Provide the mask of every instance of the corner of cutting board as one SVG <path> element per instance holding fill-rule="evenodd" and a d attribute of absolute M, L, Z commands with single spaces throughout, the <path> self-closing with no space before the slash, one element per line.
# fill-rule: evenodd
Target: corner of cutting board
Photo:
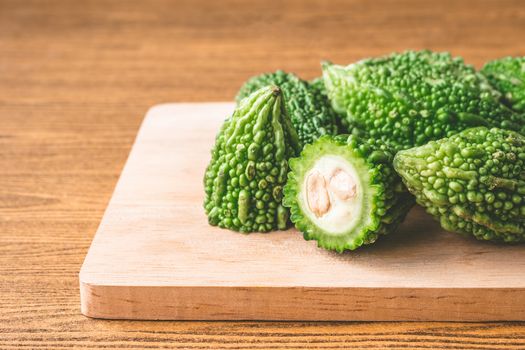
<path fill-rule="evenodd" d="M 81 269 L 79 274 L 80 294 L 80 299 L 81 313 L 85 316 L 93 318 L 102 318 L 106 319 L 111 318 L 111 305 L 108 305 L 107 301 L 108 293 L 111 293 L 111 288 L 108 289 L 108 286 L 100 283 L 89 274 Z"/>
<path fill-rule="evenodd" d="M 172 105 L 173 107 L 173 103 L 172 103 L 164 102 L 166 103 L 162 103 L 151 106 L 147 111 L 145 115 L 146 115 L 146 118 L 152 115 L 158 114 L 163 112 L 164 110 L 169 109 Z"/>
<path fill-rule="evenodd" d="M 81 313 L 86 316 L 94 318 L 98 317 L 96 310 L 96 301 L 97 291 L 96 293 L 97 285 L 94 283 L 92 283 L 87 275 L 81 271 L 79 275 Z"/>

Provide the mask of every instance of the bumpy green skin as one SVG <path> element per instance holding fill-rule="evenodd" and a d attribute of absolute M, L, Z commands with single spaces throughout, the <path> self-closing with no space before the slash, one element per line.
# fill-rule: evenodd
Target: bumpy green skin
<path fill-rule="evenodd" d="M 392 166 L 393 154 L 390 148 L 380 141 L 362 139 L 355 136 L 341 135 L 337 136 L 323 136 L 310 145 L 306 145 L 298 158 L 290 159 L 290 172 L 288 176 L 288 181 L 284 189 L 284 205 L 290 208 L 292 221 L 298 230 L 302 232 L 305 240 L 316 240 L 319 247 L 336 251 L 340 253 L 346 250 L 353 250 L 363 245 L 375 242 L 379 236 L 393 232 L 406 215 L 415 202 L 413 197 L 405 188 Z M 310 209 L 301 204 L 300 195 L 301 187 L 305 180 L 305 177 L 319 159 L 326 155 L 343 157 L 351 163 L 357 171 L 362 183 L 363 209 L 356 225 L 348 231 L 335 234 L 324 230 L 317 225 L 304 212 Z"/>
<path fill-rule="evenodd" d="M 287 229 L 289 222 L 289 213 L 282 205 L 283 190 L 288 170 L 288 159 L 298 153 L 300 149 L 297 135 L 284 108 L 280 89 L 274 86 L 268 86 L 258 90 L 241 101 L 231 117 L 225 121 L 216 139 L 216 143 L 212 151 L 212 159 L 206 170 L 204 179 L 205 193 L 204 207 L 211 225 L 243 232 L 265 232 L 278 229 Z"/>
<path fill-rule="evenodd" d="M 314 79 L 313 78 L 310 82 L 309 80 L 309 84 L 311 88 L 316 90 L 317 92 L 318 93 L 324 95 L 328 100 L 328 94 L 325 87 L 323 78 L 322 77 L 318 77 Z"/>
<path fill-rule="evenodd" d="M 474 235 L 477 239 L 508 242 L 519 242 L 525 240 L 525 137 L 515 132 L 494 128 L 479 127 L 466 130 L 449 138 L 431 142 L 425 145 L 397 153 L 394 160 L 394 166 L 411 192 L 416 196 L 417 202 L 439 221 L 444 229 L 455 232 Z"/>
<path fill-rule="evenodd" d="M 282 71 L 278 71 L 274 73 L 263 74 L 252 78 L 245 83 L 239 91 L 235 101 L 239 101 L 260 88 L 269 85 L 275 85 L 280 87 L 283 93 L 286 108 L 302 145 L 310 143 L 322 135 L 334 135 L 338 133 L 337 120 L 337 116 L 331 107 L 326 95 L 320 90 L 321 86 L 319 84 L 312 86 L 307 82 L 290 73 L 286 73 Z"/>
<path fill-rule="evenodd" d="M 465 64 L 461 58 L 453 58 L 449 53 L 435 53 L 428 51 L 409 51 L 380 58 L 365 59 L 347 67 L 323 63 L 323 76 L 329 97 L 336 112 L 346 114 L 345 122 L 350 126 L 355 126 L 370 137 L 383 140 L 396 150 L 400 150 L 424 144 L 429 141 L 446 137 L 470 127 L 479 126 L 497 127 L 525 133 L 525 115 L 515 113 L 500 102 L 501 94 L 491 87 L 486 78 L 475 71 L 473 67 Z"/>
<path fill-rule="evenodd" d="M 337 132 L 335 133 L 333 132 L 328 135 L 349 134 L 353 133 L 357 134 L 352 126 L 349 126 L 345 119 L 343 115 L 339 115 L 335 112 L 331 106 L 325 84 L 324 83 L 324 79 L 321 77 L 319 77 L 309 81 L 309 85 L 312 90 L 319 96 L 323 96 L 324 100 L 324 106 L 328 106 L 331 112 L 334 116 L 336 127 Z"/>
<path fill-rule="evenodd" d="M 513 109 L 520 112 L 525 112 L 525 57 L 508 57 L 488 62 L 482 69 L 481 73 L 486 76 L 490 83 L 499 91 L 503 94 L 503 101 Z"/>

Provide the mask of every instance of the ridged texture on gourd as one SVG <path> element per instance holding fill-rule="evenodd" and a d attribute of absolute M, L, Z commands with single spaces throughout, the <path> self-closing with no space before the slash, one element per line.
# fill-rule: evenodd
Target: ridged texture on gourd
<path fill-rule="evenodd" d="M 357 127 L 361 133 L 386 142 L 396 150 L 400 150 L 424 144 L 429 141 L 446 137 L 470 127 L 479 126 L 497 127 L 525 133 L 525 116 L 514 112 L 500 102 L 501 94 L 491 87 L 486 78 L 476 72 L 472 66 L 465 64 L 461 58 L 454 58 L 448 53 L 435 53 L 428 51 L 409 51 L 378 58 L 366 59 L 346 67 L 323 63 L 323 75 L 327 91 L 335 111 L 346 115 L 345 122 L 348 127 Z"/>
<path fill-rule="evenodd" d="M 205 193 L 204 207 L 210 224 L 229 229 L 244 232 L 258 231 L 263 232 L 279 229 L 287 229 L 289 222 L 289 212 L 282 206 L 283 188 L 287 177 L 289 157 L 294 156 L 299 152 L 299 141 L 283 105 L 281 90 L 273 85 L 260 89 L 240 101 L 233 115 L 225 121 L 216 139 L 216 143 L 212 151 L 212 159 L 206 170 L 204 179 Z"/>
<path fill-rule="evenodd" d="M 323 136 L 312 144 L 305 146 L 299 157 L 290 159 L 290 172 L 288 176 L 288 181 L 284 189 L 284 205 L 290 208 L 292 221 L 298 230 L 302 232 L 305 240 L 317 240 L 319 247 L 340 252 L 347 250 L 353 250 L 363 245 L 375 242 L 379 236 L 393 231 L 404 218 L 414 203 L 414 199 L 403 185 L 400 178 L 395 172 L 392 165 L 393 154 L 389 148 L 381 142 L 373 140 L 364 140 L 355 136 L 342 135 L 338 136 Z M 345 232 L 328 232 L 317 225 L 306 213 L 311 208 L 300 198 L 307 175 L 319 160 L 326 156 L 333 156 L 342 157 L 351 164 L 357 172 L 361 186 L 361 192 L 357 194 L 361 200 L 362 210 L 354 226 Z"/>
<path fill-rule="evenodd" d="M 334 135 L 338 133 L 337 120 L 337 116 L 333 110 L 325 94 L 320 90 L 321 86 L 319 84 L 312 86 L 306 81 L 302 80 L 293 74 L 280 71 L 276 71 L 278 72 L 259 75 L 252 78 L 245 83 L 239 91 L 235 101 L 239 101 L 260 88 L 269 85 L 275 85 L 280 87 L 283 93 L 286 108 L 302 145 L 310 143 L 322 135 Z"/>
<path fill-rule="evenodd" d="M 525 137 L 515 132 L 494 128 L 479 127 L 466 130 L 449 138 L 431 142 L 425 145 L 397 153 L 394 162 L 395 167 L 409 189 L 417 198 L 417 202 L 426 208 L 427 212 L 439 220 L 443 228 L 449 231 L 474 235 L 477 239 L 510 242 L 517 242 L 525 240 Z"/>
<path fill-rule="evenodd" d="M 487 77 L 489 81 L 496 89 L 502 93 L 504 102 L 516 111 L 525 112 L 525 57 L 508 57 L 491 61 L 482 68 L 481 72 Z"/>

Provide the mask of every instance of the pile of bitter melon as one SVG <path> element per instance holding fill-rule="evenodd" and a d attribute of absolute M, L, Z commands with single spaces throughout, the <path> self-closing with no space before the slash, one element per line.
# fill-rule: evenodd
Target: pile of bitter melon
<path fill-rule="evenodd" d="M 322 77 L 309 82 L 282 71 L 253 77 L 242 86 L 236 98 L 237 106 L 232 116 L 226 119 L 218 134 L 204 178 L 205 194 L 205 211 L 212 225 L 242 232 L 266 232 L 290 227 L 291 223 L 309 240 L 317 240 L 319 246 L 340 252 L 374 242 L 379 236 L 392 232 L 404 218 L 415 202 L 424 207 L 446 230 L 473 236 L 479 239 L 512 243 L 525 241 L 525 97 L 525 58 L 506 58 L 489 62 L 479 71 L 450 54 L 427 51 L 408 51 L 382 57 L 365 59 L 345 66 L 322 63 Z"/>

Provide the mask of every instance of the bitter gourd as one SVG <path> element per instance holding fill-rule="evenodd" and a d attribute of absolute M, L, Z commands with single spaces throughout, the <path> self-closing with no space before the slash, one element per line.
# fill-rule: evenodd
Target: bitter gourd
<path fill-rule="evenodd" d="M 292 221 L 303 234 L 306 240 L 317 240 L 320 247 L 340 252 L 355 249 L 364 244 L 372 243 L 382 234 L 386 234 L 394 230 L 414 203 L 414 199 L 408 192 L 395 172 L 392 165 L 393 154 L 389 148 L 381 142 L 372 140 L 365 140 L 352 135 L 323 136 L 312 144 L 305 146 L 299 157 L 290 159 L 290 171 L 284 191 L 284 205 L 290 208 Z"/>
<path fill-rule="evenodd" d="M 525 241 L 525 137 L 515 132 L 494 128 L 479 127 L 466 130 L 456 135 L 397 153 L 394 160 L 395 169 L 402 177 L 409 190 L 416 196 L 417 202 L 439 221 L 444 229 L 464 234 L 470 234 L 481 240 L 516 242 Z"/>
<path fill-rule="evenodd" d="M 287 177 L 289 157 L 295 156 L 300 149 L 296 133 L 292 126 L 283 104 L 281 90 L 274 86 L 267 86 L 256 91 L 241 101 L 232 116 L 225 121 L 217 137 L 212 153 L 211 161 L 206 170 L 204 178 L 205 196 L 204 206 L 210 224 L 242 232 L 267 231 L 287 228 L 289 213 L 282 205 L 283 189 Z"/>
<path fill-rule="evenodd" d="M 525 115 L 514 112 L 500 102 L 501 94 L 491 87 L 487 80 L 471 66 L 465 64 L 461 58 L 454 58 L 448 53 L 436 53 L 428 51 L 409 51 L 402 53 L 396 53 L 385 57 L 366 59 L 345 67 L 327 63 L 323 63 L 323 76 L 328 95 L 336 112 L 345 114 L 344 121 L 347 127 L 357 127 L 361 132 L 369 137 L 383 140 L 397 151 L 424 144 L 429 141 L 446 137 L 470 127 L 479 126 L 497 127 L 525 133 Z"/>

